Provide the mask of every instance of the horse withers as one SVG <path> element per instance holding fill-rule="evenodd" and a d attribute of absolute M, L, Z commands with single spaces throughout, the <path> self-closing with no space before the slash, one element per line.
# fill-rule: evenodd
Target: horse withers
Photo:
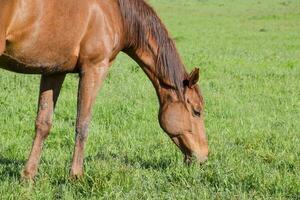
<path fill-rule="evenodd" d="M 77 177 L 83 176 L 83 166 L 84 148 L 88 133 L 88 129 L 91 116 L 91 110 L 98 92 L 110 68 L 118 53 L 123 51 L 138 63 L 151 81 L 156 90 L 160 105 L 159 114 L 160 125 L 184 154 L 186 162 L 190 162 L 194 156 L 199 163 L 206 161 L 208 156 L 208 144 L 206 139 L 203 115 L 204 101 L 197 83 L 199 79 L 199 70 L 195 69 L 188 75 L 178 53 L 174 43 L 165 27 L 153 9 L 143 0 L 88 0 L 84 1 L 78 0 L 0 0 L 0 67 L 14 72 L 34 74 L 41 74 L 40 92 L 37 117 L 35 125 L 35 137 L 30 155 L 23 171 L 23 177 L 31 179 L 36 175 L 43 143 L 49 134 L 52 123 L 52 116 L 66 73 L 79 73 L 79 81 L 75 144 L 70 175 Z"/>

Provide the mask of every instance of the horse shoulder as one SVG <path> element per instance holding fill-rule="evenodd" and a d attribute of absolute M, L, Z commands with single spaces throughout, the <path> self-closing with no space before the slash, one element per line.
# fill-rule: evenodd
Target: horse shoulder
<path fill-rule="evenodd" d="M 123 48 L 122 43 L 123 39 L 122 30 L 122 19 L 119 15 L 119 11 L 114 4 L 110 4 L 100 1 L 98 5 L 96 10 L 94 7 L 90 12 L 90 16 L 88 28 L 85 33 L 80 45 L 80 50 L 79 57 L 86 59 L 87 58 L 91 59 L 104 60 L 113 60 L 116 56 Z"/>

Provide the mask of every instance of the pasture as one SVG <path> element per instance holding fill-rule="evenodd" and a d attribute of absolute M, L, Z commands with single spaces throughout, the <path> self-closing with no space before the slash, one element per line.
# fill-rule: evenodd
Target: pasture
<path fill-rule="evenodd" d="M 20 172 L 24 165 L 30 150 L 33 136 L 39 86 L 39 75 L 21 75 L 0 69 L 0 199 L 300 199 L 300 1 L 296 0 L 232 0 L 150 0 L 151 5 L 155 8 L 168 28 L 189 71 L 198 65 L 201 69 L 201 88 L 206 101 L 205 120 L 210 149 L 210 156 L 208 162 L 202 166 L 193 165 L 188 167 L 183 164 L 182 154 L 160 128 L 157 119 L 158 103 L 154 88 L 140 68 L 124 54 L 120 54 L 98 96 L 94 110 L 85 156 L 85 178 L 75 181 L 69 179 L 69 170 L 74 142 L 74 126 L 76 114 L 76 104 L 78 75 L 67 75 L 56 109 L 52 131 L 44 146 L 39 172 L 34 184 L 20 180 Z"/>

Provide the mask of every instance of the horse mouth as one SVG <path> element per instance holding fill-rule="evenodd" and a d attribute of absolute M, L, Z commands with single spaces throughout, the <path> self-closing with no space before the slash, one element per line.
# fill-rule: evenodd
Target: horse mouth
<path fill-rule="evenodd" d="M 193 163 L 195 163 L 201 165 L 205 164 L 208 159 L 208 156 L 200 156 L 194 153 L 190 154 L 185 154 L 184 162 L 189 165 Z"/>

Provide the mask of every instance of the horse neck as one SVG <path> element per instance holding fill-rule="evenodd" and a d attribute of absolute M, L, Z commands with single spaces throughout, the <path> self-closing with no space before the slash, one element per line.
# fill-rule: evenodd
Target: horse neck
<path fill-rule="evenodd" d="M 136 50 L 131 49 L 125 51 L 129 56 L 135 60 L 146 74 L 152 83 L 156 91 L 159 100 L 160 106 L 162 106 L 170 102 L 174 102 L 179 100 L 179 98 L 174 88 L 165 84 L 164 84 L 163 80 L 160 80 L 159 76 L 157 73 L 156 67 L 157 53 L 157 48 L 145 49 L 139 48 Z"/>

